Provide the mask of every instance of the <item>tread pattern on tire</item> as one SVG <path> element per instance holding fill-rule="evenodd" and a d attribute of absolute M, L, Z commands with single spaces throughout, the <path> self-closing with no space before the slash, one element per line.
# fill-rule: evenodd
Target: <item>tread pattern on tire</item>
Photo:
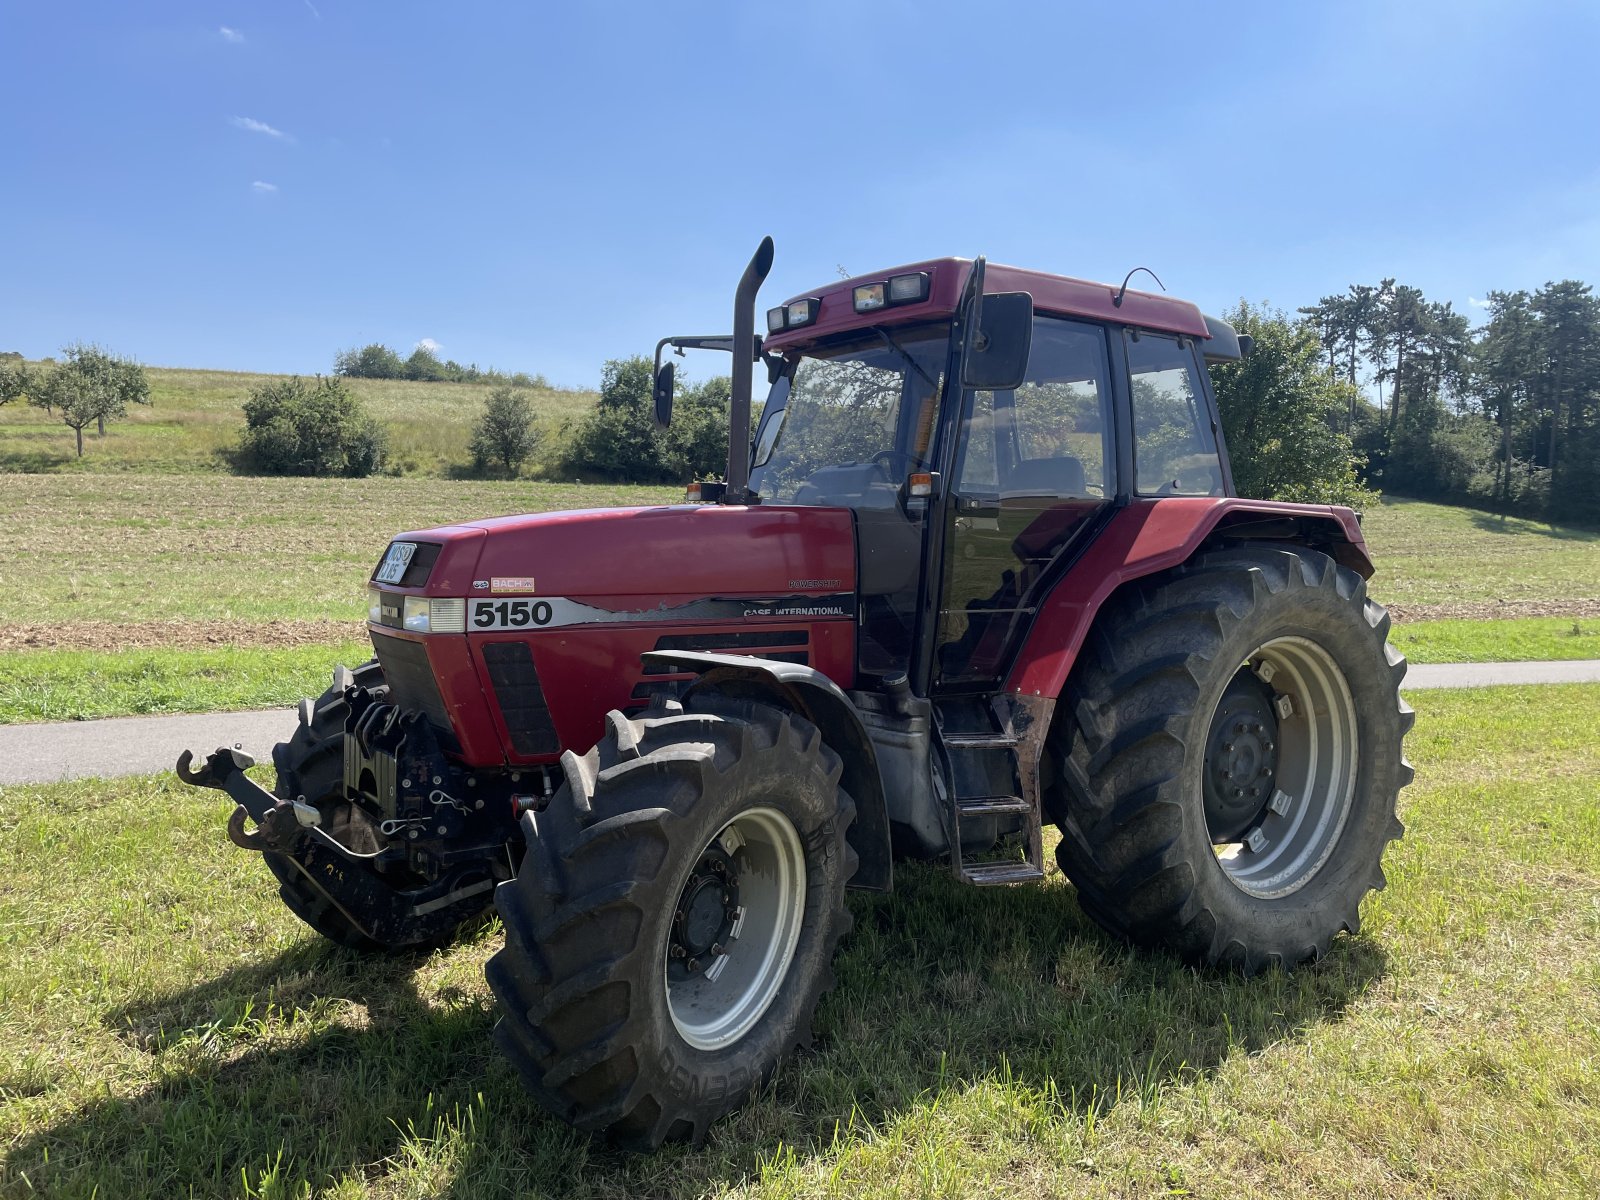
<path fill-rule="evenodd" d="M 1195 735 L 1191 718 L 1229 633 L 1251 617 L 1267 598 L 1311 590 L 1352 608 L 1383 656 L 1385 703 L 1393 706 L 1401 739 L 1415 719 L 1399 692 L 1407 663 L 1386 641 L 1390 623 L 1386 610 L 1367 596 L 1365 579 L 1314 550 L 1257 543 L 1223 547 L 1129 590 L 1100 616 L 1080 653 L 1058 711 L 1056 762 L 1066 796 L 1051 806 L 1062 835 L 1056 855 L 1086 914 L 1108 931 L 1139 944 L 1168 946 L 1190 962 L 1251 972 L 1322 956 L 1339 930 L 1358 931 L 1360 897 L 1386 884 L 1379 861 L 1387 844 L 1404 833 L 1394 808 L 1398 790 L 1412 780 L 1412 769 L 1397 749 L 1392 788 L 1372 801 L 1385 807 L 1370 871 L 1331 914 L 1296 944 L 1265 944 L 1222 918 L 1197 884 L 1201 864 L 1184 845 L 1184 822 L 1193 821 L 1199 798 L 1182 794 L 1188 738 Z"/>
<path fill-rule="evenodd" d="M 675 701 L 660 701 L 634 718 L 612 711 L 603 740 L 586 755 L 563 754 L 564 785 L 543 812 L 526 816 L 527 852 L 519 876 L 497 888 L 496 902 L 505 927 L 505 945 L 485 970 L 502 1012 L 494 1035 L 537 1102 L 570 1123 L 635 1149 L 654 1149 L 667 1140 L 702 1138 L 710 1124 L 766 1082 L 779 1059 L 811 1041 L 810 1015 L 818 997 L 832 985 L 831 961 L 836 944 L 852 923 L 842 892 L 857 862 L 844 837 L 855 807 L 838 785 L 843 764 L 812 725 L 797 716 L 758 702 L 698 700 L 690 712 Z M 808 854 L 836 854 L 842 874 L 836 896 L 807 891 L 805 928 L 819 930 L 820 964 L 810 980 L 797 978 L 799 955 L 783 988 L 801 987 L 793 1026 L 770 1034 L 760 1032 L 775 1020 L 773 1012 L 730 1049 L 713 1052 L 693 1071 L 661 1046 L 660 1038 L 677 1036 L 650 1018 L 649 982 L 661 969 L 661 949 L 645 934 L 652 913 L 671 910 L 677 898 L 668 864 L 702 798 L 761 768 L 764 760 L 790 770 L 814 771 L 836 799 L 833 817 L 810 834 L 801 830 Z M 758 1036 L 779 1038 L 775 1054 L 755 1062 L 744 1052 Z"/>

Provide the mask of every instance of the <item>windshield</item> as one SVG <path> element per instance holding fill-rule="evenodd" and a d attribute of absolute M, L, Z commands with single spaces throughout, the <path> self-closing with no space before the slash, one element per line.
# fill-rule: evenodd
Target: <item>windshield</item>
<path fill-rule="evenodd" d="M 769 393 L 754 447 L 751 487 L 766 503 L 856 507 L 891 507 L 908 473 L 928 468 L 948 347 L 947 324 L 894 330 L 874 328 L 841 343 L 810 351 L 788 361 Z"/>

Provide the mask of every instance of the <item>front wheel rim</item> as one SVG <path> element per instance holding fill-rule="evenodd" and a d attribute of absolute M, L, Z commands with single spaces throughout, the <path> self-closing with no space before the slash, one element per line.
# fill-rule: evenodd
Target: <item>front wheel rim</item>
<path fill-rule="evenodd" d="M 1243 829 L 1219 828 L 1214 811 L 1207 814 L 1207 826 L 1220 866 L 1233 884 L 1254 897 L 1273 899 L 1302 889 L 1323 869 L 1340 839 L 1353 807 L 1359 761 L 1358 725 L 1354 700 L 1343 671 L 1325 648 L 1303 637 L 1282 637 L 1261 644 L 1241 669 L 1269 694 L 1275 724 L 1261 744 L 1270 752 L 1272 776 L 1259 812 Z M 1217 719 L 1235 720 L 1218 712 L 1213 717 L 1202 773 L 1209 786 L 1223 773 L 1213 759 L 1218 745 L 1226 745 L 1227 730 L 1217 728 Z M 1264 736 L 1254 723 L 1245 736 Z"/>
<path fill-rule="evenodd" d="M 744 1037 L 768 1010 L 789 973 L 803 921 L 806 892 L 805 856 L 801 839 L 791 820 L 777 809 L 761 807 L 744 811 L 723 827 L 698 855 L 675 905 L 664 958 L 664 983 L 669 1013 L 680 1036 L 696 1049 L 716 1051 Z"/>

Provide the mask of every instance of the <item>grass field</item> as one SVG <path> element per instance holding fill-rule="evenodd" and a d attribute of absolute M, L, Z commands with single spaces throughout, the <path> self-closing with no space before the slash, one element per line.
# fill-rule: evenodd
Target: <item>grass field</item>
<path fill-rule="evenodd" d="M 882 1196 L 1550 1197 L 1600 1194 L 1600 752 L 1600 686 L 1424 694 L 1409 747 L 1419 775 L 1402 799 L 1408 835 L 1387 857 L 1390 888 L 1364 905 L 1364 929 L 1316 967 L 1249 980 L 1201 972 L 1108 942 L 1079 914 L 1059 876 L 1038 889 L 977 893 L 930 869 L 902 869 L 895 897 L 853 899 L 857 921 L 818 1019 L 818 1050 L 784 1068 L 773 1086 L 697 1149 L 674 1147 L 651 1159 L 622 1156 L 549 1120 L 524 1098 L 490 1044 L 491 1006 L 480 972 L 497 931 L 418 963 L 363 960 L 319 943 L 279 906 L 260 863 L 221 836 L 227 801 L 202 799 L 161 779 L 14 788 L 0 793 L 0 1065 L 0 1196 L 453 1197 Z"/>
<path fill-rule="evenodd" d="M 0 407 L 0 471 L 215 473 L 229 470 L 223 453 L 236 445 L 243 426 L 242 406 L 253 388 L 281 377 L 246 373 L 149 367 L 152 405 L 133 407 L 125 420 L 112 423 L 104 439 L 88 436 L 83 460 L 75 459 L 73 431 L 42 410 L 20 405 Z M 353 379 L 346 382 L 390 431 L 391 466 L 409 474 L 446 475 L 469 460 L 468 439 L 491 385 Z M 550 446 L 563 424 L 579 418 L 593 406 L 596 392 L 539 388 L 530 390 L 537 422 Z"/>
<path fill-rule="evenodd" d="M 406 529 L 508 512 L 675 501 L 678 488 L 430 479 L 300 480 L 120 473 L 116 474 L 0 475 L 0 722 L 282 704 L 317 691 L 360 633 L 365 579 L 389 534 Z M 1367 513 L 1365 527 L 1380 569 L 1372 589 L 1399 617 L 1392 640 L 1415 663 L 1600 657 L 1600 535 L 1435 505 L 1398 500 Z"/>
<path fill-rule="evenodd" d="M 0 654 L 0 723 L 79 720 L 110 716 L 239 710 L 287 705 L 327 688 L 335 664 L 357 665 L 371 656 L 371 643 L 350 641 L 334 645 L 312 644 L 287 647 L 221 647 L 180 651 L 137 649 L 111 652 L 52 650 Z"/>

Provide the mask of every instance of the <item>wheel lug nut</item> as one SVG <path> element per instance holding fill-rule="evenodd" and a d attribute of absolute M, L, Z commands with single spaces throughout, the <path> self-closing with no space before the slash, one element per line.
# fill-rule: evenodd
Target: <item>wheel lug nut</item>
<path fill-rule="evenodd" d="M 700 965 L 698 959 L 689 959 L 686 965 L 688 970 L 692 972 L 700 970 Z"/>
<path fill-rule="evenodd" d="M 1231 753 L 1234 749 L 1234 743 L 1230 742 L 1225 742 L 1222 748 L 1225 753 Z"/>
<path fill-rule="evenodd" d="M 1272 772 L 1270 767 L 1264 766 L 1260 769 L 1259 776 L 1262 778 L 1267 778 L 1271 776 Z"/>
<path fill-rule="evenodd" d="M 1232 774 L 1228 769 L 1224 769 L 1219 772 L 1219 778 L 1226 780 L 1232 778 Z"/>

